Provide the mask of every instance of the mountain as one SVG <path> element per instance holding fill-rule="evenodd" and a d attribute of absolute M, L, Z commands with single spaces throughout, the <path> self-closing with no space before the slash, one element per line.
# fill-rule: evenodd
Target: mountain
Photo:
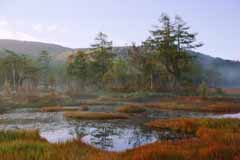
<path fill-rule="evenodd" d="M 196 52 L 191 52 L 192 55 L 196 57 L 197 61 L 207 70 L 209 70 L 219 73 L 221 81 L 221 87 L 233 88 L 238 87 L 239 89 L 240 85 L 240 62 L 238 61 L 228 60 L 216 57 L 213 57 L 202 53 Z M 114 47 L 113 50 L 114 53 L 119 56 L 124 58 L 128 56 L 128 47 Z"/>
<path fill-rule="evenodd" d="M 193 52 L 193 55 L 195 55 L 200 63 L 204 68 L 212 70 L 217 72 L 220 74 L 220 78 L 223 80 L 222 85 L 222 87 L 240 87 L 240 63 L 239 61 L 227 60 L 220 58 L 216 57 L 212 57 L 201 53 L 195 52 Z"/>
<path fill-rule="evenodd" d="M 48 51 L 53 58 L 57 63 L 61 62 L 65 62 L 66 59 L 69 53 L 71 53 L 77 50 L 78 49 L 74 49 L 54 44 L 43 43 L 39 42 L 20 41 L 14 40 L 0 40 L 0 56 L 4 56 L 6 53 L 5 54 L 5 49 L 11 50 L 17 53 L 18 54 L 24 54 L 29 55 L 33 57 L 38 57 L 39 54 L 44 50 Z M 220 73 L 221 77 L 224 81 L 223 86 L 230 87 L 240 87 L 240 62 L 238 61 L 227 60 L 219 58 L 212 57 L 208 55 L 196 52 L 192 52 L 193 55 L 197 57 L 198 60 L 203 67 L 217 72 Z M 124 47 L 114 47 L 113 50 L 114 53 L 119 56 L 124 57 L 124 58 L 128 56 L 128 51 L 129 47 L 122 46 Z M 84 51 L 89 49 L 86 48 L 79 48 Z"/>
<path fill-rule="evenodd" d="M 36 57 L 44 50 L 50 53 L 53 57 L 57 57 L 62 54 L 73 50 L 73 49 L 54 44 L 50 44 L 46 43 L 38 42 L 22 41 L 14 40 L 0 39 L 0 54 L 4 54 L 4 50 L 7 49 L 13 51 L 18 54 L 22 54 L 29 55 L 33 57 Z"/>

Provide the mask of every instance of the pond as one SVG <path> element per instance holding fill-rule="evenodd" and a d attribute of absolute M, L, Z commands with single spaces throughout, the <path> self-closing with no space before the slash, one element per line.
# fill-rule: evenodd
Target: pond
<path fill-rule="evenodd" d="M 152 109 L 148 109 L 145 113 L 132 116 L 130 119 L 122 120 L 106 120 L 102 121 L 82 120 L 67 119 L 64 117 L 62 112 L 50 113 L 43 113 L 36 109 L 24 109 L 17 109 L 11 110 L 0 115 L 0 130 L 17 129 L 39 129 L 40 135 L 52 143 L 64 142 L 70 140 L 79 138 L 84 142 L 88 144 L 92 145 L 98 148 L 110 151 L 122 151 L 157 141 L 166 140 L 172 140 L 186 138 L 190 135 L 179 134 L 173 133 L 169 131 L 155 131 L 145 127 L 144 125 L 145 123 L 155 119 L 164 119 L 182 117 L 199 117 L 210 116 L 210 114 L 202 113 L 198 113 L 179 111 L 163 111 Z M 110 112 L 114 111 L 118 106 L 110 105 L 103 106 L 99 105 L 97 106 L 91 106 L 89 111 L 100 112 L 98 111 Z"/>

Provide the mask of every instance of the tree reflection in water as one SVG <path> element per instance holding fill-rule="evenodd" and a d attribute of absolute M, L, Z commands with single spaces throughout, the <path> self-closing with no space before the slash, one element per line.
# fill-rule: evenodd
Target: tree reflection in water
<path fill-rule="evenodd" d="M 171 139 L 178 138 L 178 136 L 171 134 L 167 134 L 170 133 L 166 131 L 162 132 L 157 132 L 142 126 L 138 126 L 133 123 L 128 122 L 128 123 L 115 120 L 116 121 L 106 121 L 102 122 L 94 121 L 82 121 L 76 122 L 75 126 L 76 126 L 75 130 L 78 135 L 78 137 L 81 137 L 82 141 L 86 143 L 90 144 L 98 148 L 99 148 L 110 151 L 122 151 L 128 149 L 134 148 L 142 145 L 145 144 L 154 142 L 158 140 Z"/>

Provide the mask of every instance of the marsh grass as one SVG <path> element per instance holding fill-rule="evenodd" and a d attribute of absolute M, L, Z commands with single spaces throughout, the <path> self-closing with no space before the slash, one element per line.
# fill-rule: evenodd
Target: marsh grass
<path fill-rule="evenodd" d="M 3 160 L 92 160 L 88 157 L 96 156 L 100 151 L 103 155 L 106 152 L 98 150 L 83 143 L 77 140 L 69 142 L 58 144 L 51 144 L 41 138 L 38 131 L 1 131 L 0 134 L 1 139 L 0 144 L 0 159 Z"/>
<path fill-rule="evenodd" d="M 42 113 L 43 112 L 56 112 L 71 111 L 76 111 L 81 109 L 82 108 L 77 109 L 79 108 L 70 108 L 59 106 L 50 106 L 48 107 L 44 107 L 40 109 Z"/>
<path fill-rule="evenodd" d="M 6 131 L 1 131 L 0 134 L 0 142 L 10 141 L 17 140 L 38 140 L 42 138 L 39 135 L 38 130 L 34 130 L 20 131 L 22 130 L 18 131 L 13 131 L 10 130 Z"/>
<path fill-rule="evenodd" d="M 221 129 L 230 130 L 240 130 L 240 120 L 238 119 L 227 119 L 221 118 L 223 119 L 204 118 L 176 118 L 178 119 L 162 120 L 157 120 L 147 123 L 146 125 L 149 127 L 157 129 L 167 129 L 179 132 L 187 133 L 191 133 L 196 134 L 199 128 Z"/>
<path fill-rule="evenodd" d="M 88 112 L 79 111 L 75 112 L 65 112 L 64 115 L 65 117 L 70 118 L 80 119 L 93 120 L 103 120 L 120 119 L 125 119 L 130 118 L 125 114 L 119 113 L 115 113 L 99 112 Z"/>
<path fill-rule="evenodd" d="M 236 113 L 240 112 L 240 102 L 232 99 L 224 98 L 210 98 L 192 97 L 178 97 L 174 99 L 166 99 L 156 103 L 147 103 L 143 106 L 150 108 L 153 108 L 165 110 L 181 110 L 199 112 L 203 112 L 222 113 Z"/>
<path fill-rule="evenodd" d="M 146 111 L 146 109 L 144 107 L 132 104 L 128 104 L 130 105 L 127 105 L 117 108 L 117 112 L 126 113 L 142 113 Z"/>
<path fill-rule="evenodd" d="M 202 119 L 198 118 L 178 118 L 180 119 L 164 120 L 156 120 L 151 122 L 147 124 L 147 126 L 158 130 L 167 129 L 178 132 L 189 133 L 193 134 L 197 137 L 194 139 L 190 139 L 182 141 L 172 142 L 168 145 L 173 147 L 176 151 L 174 152 L 177 153 L 180 151 L 180 155 L 185 159 L 189 159 L 193 158 L 199 160 L 203 159 L 210 160 L 238 160 L 240 149 L 239 145 L 240 143 L 240 119 L 216 119 L 206 118 Z M 164 144 L 156 144 L 158 147 Z M 172 151 L 170 151 L 170 149 L 168 153 Z M 151 153 L 154 154 L 154 152 Z"/>

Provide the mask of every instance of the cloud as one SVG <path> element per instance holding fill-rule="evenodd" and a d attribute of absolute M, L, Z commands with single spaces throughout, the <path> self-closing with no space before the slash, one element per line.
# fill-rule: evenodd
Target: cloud
<path fill-rule="evenodd" d="M 2 29 L 0 29 L 0 38 L 3 39 L 12 39 L 19 40 L 34 41 L 39 41 L 38 39 L 34 37 L 27 33 L 21 32 L 13 31 Z"/>
<path fill-rule="evenodd" d="M 57 37 L 66 31 L 65 30 L 65 29 L 60 26 L 56 25 L 44 25 L 39 23 L 39 24 L 30 25 L 22 20 L 19 19 L 14 21 L 15 22 L 7 21 L 8 20 L 4 17 L 0 17 L 0 39 L 10 39 L 26 41 L 37 41 L 44 42 L 57 43 L 59 39 Z"/>
<path fill-rule="evenodd" d="M 4 27 L 8 25 L 9 24 L 7 20 L 6 21 L 5 17 L 0 17 L 0 27 Z"/>
<path fill-rule="evenodd" d="M 1 27 L 4 26 L 8 25 L 8 22 L 5 20 L 0 20 L 0 25 Z"/>
<path fill-rule="evenodd" d="M 33 25 L 33 30 L 38 32 L 42 32 L 43 30 L 43 25 L 41 24 L 37 24 Z"/>
<path fill-rule="evenodd" d="M 67 31 L 63 28 L 57 25 L 52 25 L 46 26 L 42 24 L 34 24 L 36 25 L 32 25 L 33 30 L 37 32 L 42 32 L 57 33 L 63 33 Z"/>
<path fill-rule="evenodd" d="M 56 25 L 52 25 L 48 27 L 47 26 L 47 31 L 52 32 L 58 32 L 59 30 L 59 29 Z"/>

